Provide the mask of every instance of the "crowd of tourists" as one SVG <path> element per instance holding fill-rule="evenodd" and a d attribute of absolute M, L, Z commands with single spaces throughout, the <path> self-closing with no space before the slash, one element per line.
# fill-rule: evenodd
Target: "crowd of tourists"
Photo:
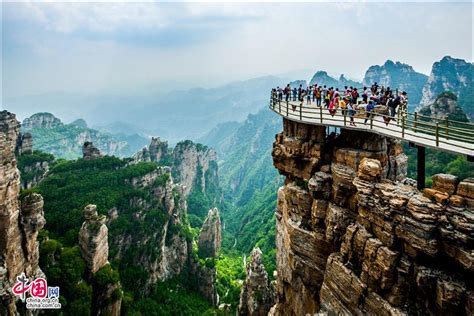
<path fill-rule="evenodd" d="M 295 103 L 298 99 L 301 108 L 305 102 L 309 105 L 314 104 L 318 107 L 324 106 L 333 117 L 340 108 L 343 115 L 348 115 L 350 119 L 350 125 L 355 126 L 354 117 L 357 110 L 363 109 L 366 113 L 365 124 L 372 116 L 376 107 L 379 107 L 388 110 L 384 118 L 386 124 L 390 123 L 390 117 L 394 117 L 398 111 L 406 111 L 408 99 L 406 91 L 399 93 L 395 92 L 388 87 L 380 86 L 375 82 L 370 88 L 366 87 L 360 89 L 350 86 L 346 86 L 342 89 L 314 84 L 304 88 L 301 83 L 298 88 L 292 87 L 288 84 L 283 88 L 279 87 L 272 89 L 272 102 L 275 104 L 284 100 L 291 105 L 294 112 L 297 108 L 297 103 Z M 295 101 L 290 103 L 288 101 Z"/>

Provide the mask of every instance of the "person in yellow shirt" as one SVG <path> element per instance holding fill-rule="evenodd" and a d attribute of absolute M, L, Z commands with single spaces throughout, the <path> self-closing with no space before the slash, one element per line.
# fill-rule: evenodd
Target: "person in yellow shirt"
<path fill-rule="evenodd" d="M 343 99 L 345 98 L 341 98 L 341 100 L 339 102 L 339 107 L 340 107 L 342 111 L 342 115 L 346 115 L 347 113 L 347 104 L 345 100 Z"/>

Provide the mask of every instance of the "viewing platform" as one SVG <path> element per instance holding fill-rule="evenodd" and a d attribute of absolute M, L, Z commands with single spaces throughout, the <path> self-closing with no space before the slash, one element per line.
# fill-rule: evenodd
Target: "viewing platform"
<path fill-rule="evenodd" d="M 375 133 L 385 136 L 398 139 L 403 140 L 416 145 L 468 156 L 469 157 L 474 157 L 474 124 L 443 119 L 438 119 L 433 117 L 423 116 L 416 113 L 400 113 L 400 110 L 395 117 L 377 113 L 377 109 L 369 114 L 368 119 L 366 110 L 357 110 L 354 119 L 355 126 L 350 126 L 350 116 L 339 108 L 333 116 L 324 106 L 318 108 L 315 103 L 301 105 L 298 101 L 277 101 L 271 101 L 270 109 L 281 116 L 293 121 L 301 122 L 309 124 L 329 126 Z M 384 118 L 390 118 L 388 125 L 385 123 Z M 367 124 L 363 123 L 367 118 Z"/>

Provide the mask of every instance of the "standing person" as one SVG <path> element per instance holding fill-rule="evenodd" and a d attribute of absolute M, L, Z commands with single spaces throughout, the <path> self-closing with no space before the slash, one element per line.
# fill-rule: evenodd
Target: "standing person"
<path fill-rule="evenodd" d="M 317 97 L 316 99 L 318 87 L 316 83 L 313 88 L 312 95 L 313 93 L 313 102 L 317 102 L 316 101 Z"/>
<path fill-rule="evenodd" d="M 341 111 L 343 116 L 347 114 L 347 104 L 345 100 L 343 99 L 345 98 L 340 98 L 342 99 L 338 102 L 340 109 L 341 107 Z"/>
<path fill-rule="evenodd" d="M 322 90 L 321 91 L 321 96 L 325 103 L 326 105 L 326 97 L 328 93 L 328 89 L 327 89 L 326 85 L 324 85 Z M 326 106 L 327 108 L 327 105 Z"/>
<path fill-rule="evenodd" d="M 352 102 L 353 104 L 357 104 L 359 96 L 359 94 L 357 88 L 354 88 L 351 93 Z"/>
<path fill-rule="evenodd" d="M 312 95 L 311 87 L 308 87 L 306 90 L 306 92 L 307 104 L 311 104 L 311 93 Z"/>
<path fill-rule="evenodd" d="M 374 82 L 374 85 L 373 83 L 371 90 L 373 95 L 374 94 L 377 92 L 378 92 L 378 87 L 379 87 L 377 83 L 378 82 Z"/>
<path fill-rule="evenodd" d="M 322 96 L 321 87 L 317 87 L 315 90 L 316 98 L 316 103 L 318 107 L 321 107 L 321 100 Z"/>
<path fill-rule="evenodd" d="M 277 89 L 278 93 L 278 98 L 279 102 L 281 102 L 283 98 L 283 91 L 278 85 Z"/>
<path fill-rule="evenodd" d="M 350 125 L 355 127 L 356 125 L 354 121 L 354 117 L 356 112 L 355 110 L 355 106 L 353 104 L 349 103 L 347 106 L 348 112 L 350 119 Z"/>
<path fill-rule="evenodd" d="M 298 99 L 300 102 L 302 91 L 303 89 L 301 83 L 298 89 Z"/>
<path fill-rule="evenodd" d="M 300 84 L 301 93 L 300 91 L 299 99 L 300 103 L 300 107 L 302 110 L 304 99 L 304 98 L 306 95 L 306 91 L 304 88 L 303 90 Z"/>
<path fill-rule="evenodd" d="M 368 119 L 372 117 L 373 114 L 372 113 L 375 107 L 375 104 L 373 100 L 370 100 L 367 106 L 366 111 L 366 117 L 364 122 L 364 126 L 367 123 Z"/>
<path fill-rule="evenodd" d="M 335 97 L 330 101 L 329 106 L 329 112 L 333 117 L 336 114 L 337 110 L 337 108 L 339 101 L 338 97 Z"/>
<path fill-rule="evenodd" d="M 296 101 L 297 95 L 297 89 L 295 86 L 293 89 L 293 101 Z"/>
<path fill-rule="evenodd" d="M 287 85 L 284 90 L 285 98 L 286 104 L 288 105 L 290 94 L 291 96 L 291 89 L 290 84 L 287 84 Z"/>
<path fill-rule="evenodd" d="M 368 91 L 367 87 L 364 86 L 363 88 L 363 92 L 362 97 L 364 103 L 366 104 L 368 100 Z"/>

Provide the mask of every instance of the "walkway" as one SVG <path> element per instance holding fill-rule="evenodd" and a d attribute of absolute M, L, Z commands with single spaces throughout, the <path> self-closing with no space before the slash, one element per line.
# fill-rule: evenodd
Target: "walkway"
<path fill-rule="evenodd" d="M 474 156 L 474 124 L 443 119 L 438 119 L 433 117 L 423 116 L 416 113 L 406 113 L 393 118 L 387 126 L 384 121 L 384 117 L 389 117 L 375 112 L 364 124 L 367 113 L 365 110 L 358 110 L 354 118 L 356 126 L 351 126 L 349 116 L 342 113 L 341 109 L 332 117 L 327 108 L 321 107 L 317 107 L 315 103 L 307 104 L 305 99 L 303 106 L 300 106 L 300 102 L 292 101 L 288 103 L 284 100 L 280 102 L 276 101 L 270 101 L 270 109 L 282 116 L 290 120 L 309 124 L 318 125 L 330 126 L 375 133 L 385 136 L 402 140 L 421 146 L 458 154 L 466 155 L 471 158 Z M 292 110 L 294 105 L 297 110 Z"/>

